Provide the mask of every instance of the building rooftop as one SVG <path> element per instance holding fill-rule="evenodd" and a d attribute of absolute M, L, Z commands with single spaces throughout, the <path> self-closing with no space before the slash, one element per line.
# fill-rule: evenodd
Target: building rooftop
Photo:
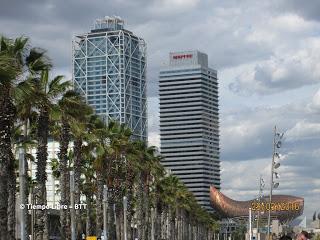
<path fill-rule="evenodd" d="M 169 65 L 172 66 L 177 66 L 196 65 L 200 65 L 207 68 L 208 66 L 208 58 L 207 54 L 201 52 L 196 50 L 194 50 L 192 51 L 171 52 L 170 55 L 170 61 Z"/>
<path fill-rule="evenodd" d="M 94 24 L 94 28 L 90 31 L 94 32 L 101 31 L 101 30 L 108 31 L 113 31 L 122 30 L 124 26 L 124 20 L 117 16 L 112 17 L 106 16 L 105 17 L 101 19 L 97 19 Z"/>

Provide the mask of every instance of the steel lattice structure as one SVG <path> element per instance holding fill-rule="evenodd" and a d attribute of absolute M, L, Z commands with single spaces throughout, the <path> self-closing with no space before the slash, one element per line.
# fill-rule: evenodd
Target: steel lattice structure
<path fill-rule="evenodd" d="M 94 29 L 85 34 L 75 36 L 73 40 L 73 50 L 72 59 L 74 88 L 79 92 L 85 96 L 87 103 L 93 107 L 98 115 L 100 115 L 107 122 L 111 119 L 127 124 L 132 130 L 135 139 L 141 139 L 146 141 L 147 135 L 146 73 L 146 45 L 144 40 L 136 36 L 131 32 L 123 28 L 124 24 L 123 20 L 117 17 L 111 18 L 107 17 L 96 21 Z"/>

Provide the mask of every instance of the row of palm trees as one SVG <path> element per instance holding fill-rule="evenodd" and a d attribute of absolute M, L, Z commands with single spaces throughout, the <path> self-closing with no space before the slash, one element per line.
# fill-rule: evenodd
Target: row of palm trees
<path fill-rule="evenodd" d="M 47 205 L 46 191 L 48 152 L 48 139 L 52 138 L 59 142 L 58 160 L 50 160 L 54 174 L 59 180 L 60 204 L 70 206 L 70 171 L 74 171 L 74 202 L 87 204 L 86 210 L 75 209 L 75 226 L 77 239 L 85 232 L 87 236 L 94 235 L 101 236 L 103 227 L 104 203 L 104 186 L 108 188 L 107 208 L 107 226 L 109 239 L 124 240 L 127 233 L 127 239 L 156 240 L 213 239 L 218 226 L 213 217 L 199 206 L 194 197 L 177 178 L 166 173 L 160 163 L 161 157 L 157 152 L 155 147 L 148 147 L 145 142 L 133 139 L 131 130 L 125 125 L 111 120 L 106 125 L 85 102 L 80 95 L 73 91 L 70 83 L 61 76 L 50 78 L 51 63 L 44 50 L 31 47 L 28 38 L 22 37 L 13 40 L 0 36 L 0 208 L 0 240 L 15 239 L 16 220 L 15 215 L 17 175 L 16 171 L 15 150 L 24 149 L 24 162 L 27 167 L 30 160 L 36 162 L 36 178 L 23 182 L 26 196 L 30 194 L 28 189 L 33 188 L 32 195 L 37 205 Z M 36 240 L 48 239 L 48 211 L 38 209 L 35 213 L 34 235 Z M 60 214 L 60 229 L 61 239 L 71 239 L 70 209 L 61 209 Z M 36 148 L 35 160 L 30 153 L 31 148 Z M 128 200 L 127 208 L 124 210 L 123 201 L 124 196 Z M 26 211 L 23 217 L 29 218 Z M 123 219 L 126 213 L 126 225 Z M 31 230 L 27 226 L 26 233 Z"/>

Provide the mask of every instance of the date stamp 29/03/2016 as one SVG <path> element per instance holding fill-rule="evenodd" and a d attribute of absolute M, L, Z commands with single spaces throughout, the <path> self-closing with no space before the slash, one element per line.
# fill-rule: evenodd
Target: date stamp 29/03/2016
<path fill-rule="evenodd" d="M 300 207 L 299 203 L 285 202 L 252 202 L 251 207 L 252 211 L 270 211 L 268 210 L 275 211 L 300 211 L 301 205 Z"/>

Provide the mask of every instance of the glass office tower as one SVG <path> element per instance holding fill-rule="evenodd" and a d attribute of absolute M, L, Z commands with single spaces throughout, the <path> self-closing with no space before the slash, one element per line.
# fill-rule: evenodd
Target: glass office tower
<path fill-rule="evenodd" d="M 218 88 L 217 71 L 208 67 L 208 59 L 207 55 L 198 51 L 180 52 L 170 53 L 170 64 L 160 71 L 160 129 L 161 153 L 163 156 L 162 164 L 182 181 L 195 196 L 199 204 L 210 211 L 212 210 L 209 195 L 210 185 L 213 185 L 220 190 L 220 170 L 219 147 L 219 129 Z"/>
<path fill-rule="evenodd" d="M 72 58 L 74 88 L 79 92 L 85 96 L 87 103 L 93 107 L 96 113 L 102 117 L 107 122 L 111 119 L 127 124 L 132 130 L 135 139 L 139 139 L 146 140 L 147 136 L 146 95 L 146 45 L 143 39 L 135 35 L 124 28 L 124 21 L 118 17 L 106 17 L 96 21 L 93 29 L 88 33 L 75 36 L 73 42 L 73 60 Z"/>

